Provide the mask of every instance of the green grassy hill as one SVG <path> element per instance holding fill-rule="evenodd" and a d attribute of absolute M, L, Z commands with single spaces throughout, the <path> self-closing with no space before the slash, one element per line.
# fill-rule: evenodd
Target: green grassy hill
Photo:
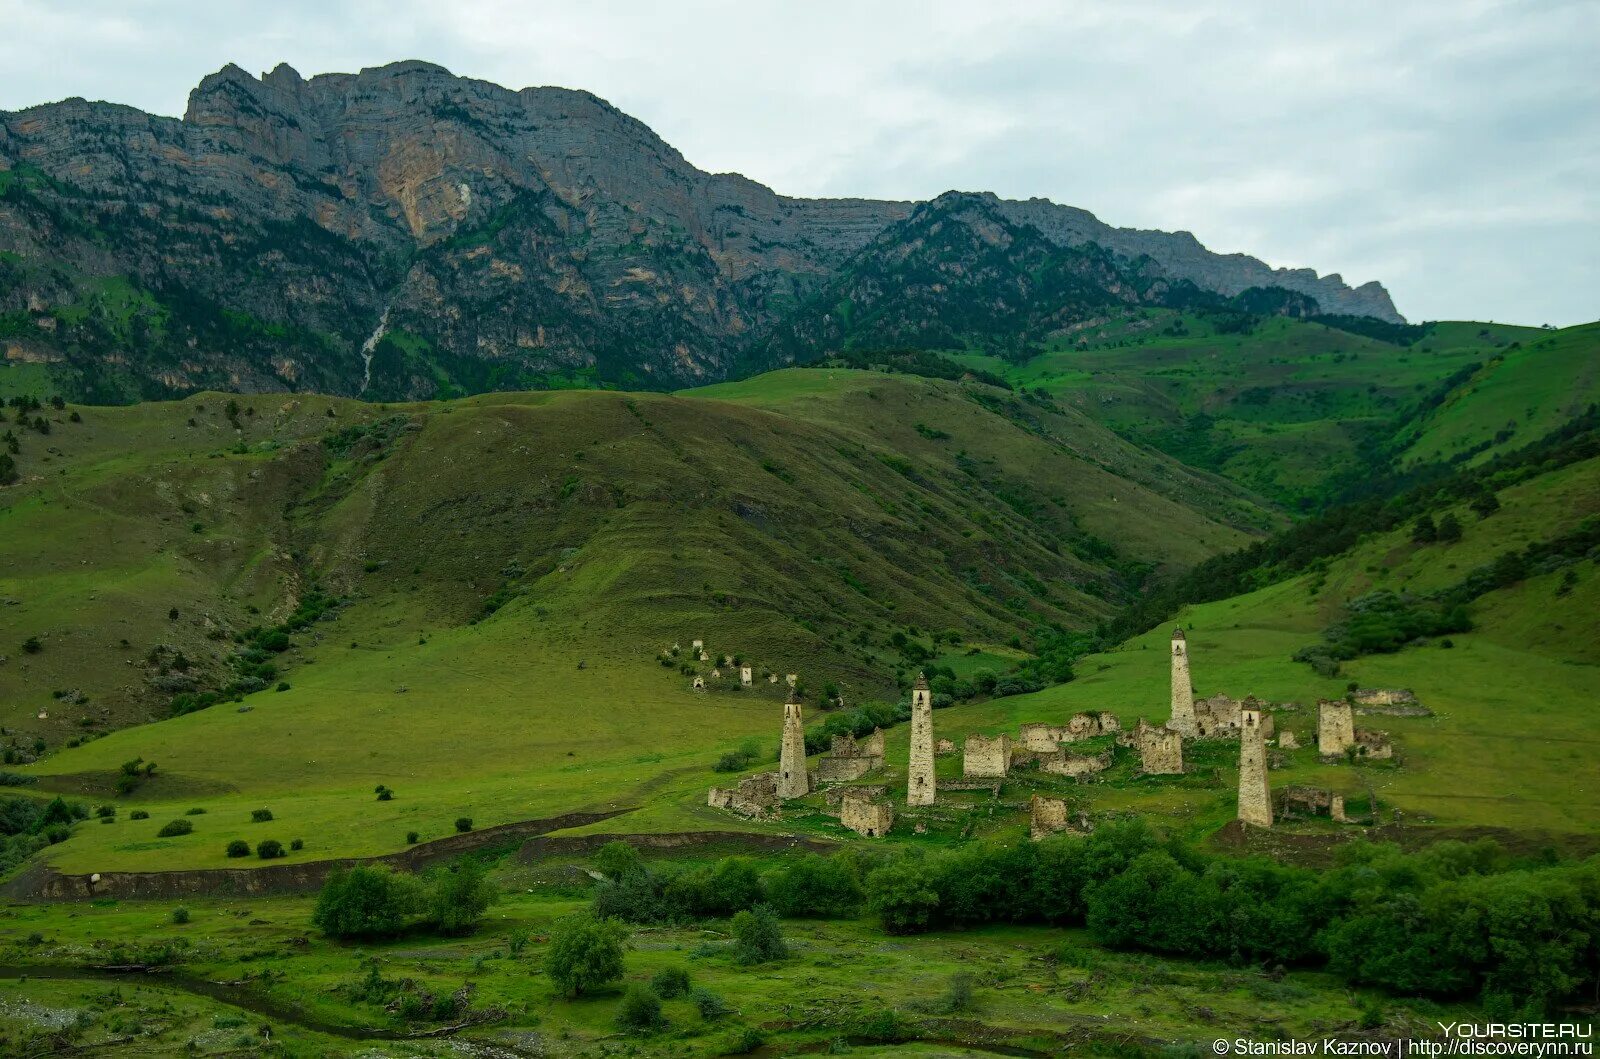
<path fill-rule="evenodd" d="M 29 434 L 3 512 L 0 635 L 12 656 L 0 673 L 10 745 L 23 755 L 42 737 L 44 788 L 106 799 L 124 761 L 156 762 L 158 772 L 120 802 L 153 816 L 93 830 L 51 852 L 63 866 L 222 864 L 222 844 L 261 802 L 306 843 L 305 857 L 399 849 L 409 829 L 436 838 L 465 814 L 480 826 L 600 805 L 663 804 L 668 818 L 702 800 L 717 750 L 771 731 L 781 688 L 766 676 L 799 672 L 814 696 L 831 683 L 850 701 L 892 696 L 932 637 L 999 646 L 1044 624 L 1091 625 L 1138 592 L 1150 570 L 1185 567 L 1271 527 L 1274 518 L 1235 486 L 1133 446 L 1081 416 L 982 387 L 867 373 L 794 370 L 678 396 L 583 392 L 491 396 L 447 404 L 381 407 L 316 398 L 275 398 L 229 413 L 226 396 L 60 415 L 49 436 Z M 756 666 L 757 688 L 699 693 L 659 652 L 695 639 Z M 104 735 L 210 690 L 224 701 L 183 716 Z M 190 839 L 155 840 L 159 825 L 191 806 L 210 810 Z M 399 792 L 393 802 L 373 801 L 380 782 Z"/>

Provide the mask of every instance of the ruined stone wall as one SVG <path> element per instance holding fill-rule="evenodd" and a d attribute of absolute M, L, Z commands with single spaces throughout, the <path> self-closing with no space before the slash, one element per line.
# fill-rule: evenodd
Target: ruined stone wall
<path fill-rule="evenodd" d="M 935 758 L 931 695 L 925 680 L 919 678 L 912 690 L 912 707 L 907 786 L 907 804 L 912 805 L 933 805 L 936 799 Z"/>
<path fill-rule="evenodd" d="M 1171 667 L 1171 715 L 1167 727 L 1183 735 L 1192 736 L 1197 733 L 1193 696 L 1193 689 L 1186 638 L 1181 629 L 1175 629 L 1171 645 L 1172 652 Z"/>
<path fill-rule="evenodd" d="M 1004 734 L 992 737 L 973 734 L 966 736 L 963 747 L 963 776 L 971 778 L 988 778 L 1005 777 L 1009 771 L 1011 751 L 1011 741 L 1009 736 Z"/>
<path fill-rule="evenodd" d="M 1389 735 L 1385 732 L 1359 729 L 1354 732 L 1355 737 L 1354 744 L 1358 755 L 1364 758 L 1375 759 L 1390 759 L 1393 755 L 1393 748 Z"/>
<path fill-rule="evenodd" d="M 1027 723 L 1020 726 L 1019 733 L 1019 742 L 1030 751 L 1045 753 L 1056 751 L 1060 743 L 1071 741 L 1072 737 L 1068 726 L 1042 723 Z"/>
<path fill-rule="evenodd" d="M 840 757 L 829 755 L 818 759 L 817 775 L 820 782 L 846 782 L 856 780 L 866 775 L 882 764 L 882 758 L 854 757 Z"/>
<path fill-rule="evenodd" d="M 1171 775 L 1183 773 L 1182 734 L 1166 726 L 1152 726 L 1141 720 L 1135 732 L 1136 743 L 1141 759 L 1141 771 L 1151 775 Z"/>
<path fill-rule="evenodd" d="M 1099 755 L 1075 754 L 1062 748 L 1050 754 L 1038 755 L 1041 771 L 1051 774 L 1080 779 L 1097 774 L 1110 766 L 1113 760 L 1112 754 L 1108 751 Z"/>
<path fill-rule="evenodd" d="M 1243 713 L 1240 734 L 1239 784 L 1237 816 L 1242 822 L 1262 827 L 1272 827 L 1273 814 L 1266 756 L 1265 735 L 1262 726 L 1262 715 L 1256 710 L 1247 710 Z"/>
<path fill-rule="evenodd" d="M 1036 841 L 1046 836 L 1068 830 L 1068 806 L 1064 800 L 1044 797 L 1034 794 L 1030 806 L 1030 837 Z"/>
<path fill-rule="evenodd" d="M 1287 750 L 1299 749 L 1299 744 L 1298 739 L 1293 731 L 1289 730 L 1283 730 L 1278 737 L 1278 744 L 1280 748 Z"/>
<path fill-rule="evenodd" d="M 1414 692 L 1404 689 L 1359 689 L 1352 694 L 1356 704 L 1363 707 L 1380 706 L 1413 705 L 1417 702 Z"/>
<path fill-rule="evenodd" d="M 1319 700 L 1318 705 L 1318 750 L 1320 755 L 1326 758 L 1342 757 L 1347 748 L 1355 744 L 1355 734 L 1353 720 L 1353 707 L 1347 701 L 1329 700 Z"/>
<path fill-rule="evenodd" d="M 843 825 L 866 837 L 885 837 L 893 826 L 894 810 L 888 802 L 860 796 L 847 791 L 841 801 L 840 821 Z"/>

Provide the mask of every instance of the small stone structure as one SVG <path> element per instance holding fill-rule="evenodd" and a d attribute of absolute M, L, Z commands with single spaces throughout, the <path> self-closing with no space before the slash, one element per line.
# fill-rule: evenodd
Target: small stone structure
<path fill-rule="evenodd" d="M 708 806 L 727 809 L 745 816 L 758 817 L 770 815 L 782 801 L 778 789 L 779 774 L 775 772 L 764 772 L 741 779 L 736 788 L 711 788 L 708 793 Z"/>
<path fill-rule="evenodd" d="M 1265 735 L 1262 725 L 1262 715 L 1258 710 L 1248 709 L 1243 712 L 1240 733 L 1239 782 L 1237 816 L 1242 822 L 1270 829 L 1273 823 L 1270 783 L 1267 773 Z"/>
<path fill-rule="evenodd" d="M 1004 734 L 992 737 L 971 734 L 965 737 L 963 748 L 963 776 L 969 778 L 1003 778 L 1008 774 L 1011 760 L 1011 738 Z"/>
<path fill-rule="evenodd" d="M 793 687 L 797 686 L 798 680 L 798 675 L 793 673 L 788 673 L 785 677 L 786 682 L 789 687 Z"/>
<path fill-rule="evenodd" d="M 877 838 L 886 836 L 892 827 L 894 818 L 894 807 L 888 802 L 869 795 L 861 795 L 852 790 L 846 790 L 841 800 L 840 811 L 840 823 L 867 838 Z"/>
<path fill-rule="evenodd" d="M 1043 837 L 1068 830 L 1068 806 L 1065 800 L 1044 797 L 1034 794 L 1030 803 L 1030 838 L 1036 842 Z"/>
<path fill-rule="evenodd" d="M 705 691 L 705 681 L 703 677 L 696 675 L 693 680 L 692 688 L 696 691 Z"/>
<path fill-rule="evenodd" d="M 784 716 L 780 758 L 778 793 L 783 800 L 803 797 L 811 791 L 810 779 L 807 767 L 801 702 L 795 691 L 791 689 L 784 707 Z"/>
<path fill-rule="evenodd" d="M 1097 755 L 1072 753 L 1064 748 L 1045 754 L 1034 755 L 1039 763 L 1040 770 L 1049 774 L 1070 777 L 1080 781 L 1097 774 L 1110 766 L 1115 758 L 1109 749 Z"/>
<path fill-rule="evenodd" d="M 1277 806 L 1280 815 L 1286 818 L 1318 816 L 1327 816 L 1337 823 L 1349 823 L 1345 808 L 1345 800 L 1343 795 L 1326 789 L 1302 786 L 1291 786 L 1284 789 L 1277 797 Z"/>
<path fill-rule="evenodd" d="M 1393 748 L 1389 733 L 1363 729 L 1356 729 L 1355 734 L 1355 752 L 1358 757 L 1369 759 L 1389 759 L 1393 757 Z"/>
<path fill-rule="evenodd" d="M 1063 744 L 1120 732 L 1121 726 L 1115 715 L 1108 712 L 1082 713 L 1073 715 L 1066 724 L 1055 724 L 1032 722 L 1020 725 L 1018 742 L 1028 750 L 1039 753 L 1050 753 L 1055 751 Z"/>
<path fill-rule="evenodd" d="M 1182 734 L 1169 726 L 1151 726 L 1141 718 L 1135 733 L 1135 744 L 1140 755 L 1142 773 L 1149 775 L 1178 775 L 1184 772 L 1182 745 Z"/>
<path fill-rule="evenodd" d="M 1278 737 L 1278 745 L 1281 749 L 1290 750 L 1299 749 L 1300 745 L 1296 736 L 1292 730 L 1283 730 Z"/>
<path fill-rule="evenodd" d="M 740 666 L 740 681 L 742 686 L 751 686 L 753 683 L 753 669 L 750 665 Z"/>
<path fill-rule="evenodd" d="M 907 784 L 907 805 L 933 805 L 936 799 L 936 783 L 934 765 L 934 740 L 932 716 L 931 690 L 924 674 L 919 673 L 911 691 L 911 724 Z"/>
<path fill-rule="evenodd" d="M 704 644 L 703 639 L 696 639 L 692 641 L 692 648 L 697 651 L 703 650 Z"/>
<path fill-rule="evenodd" d="M 1219 694 L 1206 699 L 1198 700 L 1194 703 L 1196 726 L 1195 736 L 1201 738 L 1232 738 L 1237 736 L 1242 722 L 1242 712 L 1247 709 L 1253 709 L 1262 714 L 1265 734 L 1270 739 L 1274 729 L 1273 715 L 1267 712 L 1268 704 L 1252 695 L 1238 701 L 1225 694 Z"/>
<path fill-rule="evenodd" d="M 852 781 L 883 767 L 884 761 L 884 736 L 881 729 L 875 729 L 872 734 L 859 740 L 849 734 L 832 736 L 830 751 L 819 760 L 818 777 L 820 781 L 831 782 Z"/>
<path fill-rule="evenodd" d="M 1174 627 L 1171 640 L 1171 706 L 1170 717 L 1167 727 L 1183 735 L 1192 737 L 1197 734 L 1192 681 L 1185 633 L 1181 627 Z"/>
<path fill-rule="evenodd" d="M 1348 747 L 1354 745 L 1355 739 L 1352 704 L 1347 701 L 1335 700 L 1318 700 L 1318 751 L 1323 758 L 1342 758 Z"/>
<path fill-rule="evenodd" d="M 936 754 L 942 756 L 954 753 L 956 749 L 954 742 L 947 738 L 939 738 L 936 743 Z"/>

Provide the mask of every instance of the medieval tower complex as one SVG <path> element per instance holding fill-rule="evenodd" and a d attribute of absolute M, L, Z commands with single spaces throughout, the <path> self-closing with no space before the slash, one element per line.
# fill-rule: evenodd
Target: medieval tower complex
<path fill-rule="evenodd" d="M 810 793 L 810 780 L 807 767 L 801 703 L 795 689 L 791 688 L 784 707 L 784 722 L 781 747 L 777 794 L 783 800 L 802 797 Z"/>
<path fill-rule="evenodd" d="M 919 673 L 911 691 L 911 725 L 907 787 L 907 805 L 934 805 L 936 795 L 935 766 L 935 742 L 933 733 L 931 691 L 924 674 Z"/>
<path fill-rule="evenodd" d="M 1237 816 L 1243 822 L 1262 827 L 1272 827 L 1273 820 L 1262 713 L 1258 710 L 1248 708 L 1242 711 L 1240 731 L 1239 782 Z"/>
<path fill-rule="evenodd" d="M 1167 727 L 1187 737 L 1193 737 L 1197 734 L 1193 695 L 1186 638 L 1181 627 L 1175 627 L 1172 634 L 1171 647 L 1171 715 Z"/>

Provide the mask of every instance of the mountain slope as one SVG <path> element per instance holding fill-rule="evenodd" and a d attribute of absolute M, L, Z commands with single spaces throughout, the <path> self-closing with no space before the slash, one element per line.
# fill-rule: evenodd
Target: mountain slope
<path fill-rule="evenodd" d="M 740 176 L 702 173 L 642 124 L 586 93 L 554 88 L 505 89 L 417 61 L 305 80 L 285 65 L 258 79 L 231 65 L 198 85 L 181 122 L 110 104 L 70 100 L 0 115 L 0 334 L 8 362 L 35 365 L 57 391 L 105 402 L 215 388 L 253 392 L 289 388 L 393 399 L 579 383 L 661 389 L 730 377 L 743 352 L 829 280 L 841 263 L 911 211 L 910 203 L 788 199 Z M 1315 298 L 1325 311 L 1398 320 L 1384 291 L 1205 251 L 1188 235 L 1113 229 L 1082 211 L 1034 200 L 1000 206 L 1058 247 L 1099 246 L 1226 297 L 1251 287 L 1278 286 Z"/>

